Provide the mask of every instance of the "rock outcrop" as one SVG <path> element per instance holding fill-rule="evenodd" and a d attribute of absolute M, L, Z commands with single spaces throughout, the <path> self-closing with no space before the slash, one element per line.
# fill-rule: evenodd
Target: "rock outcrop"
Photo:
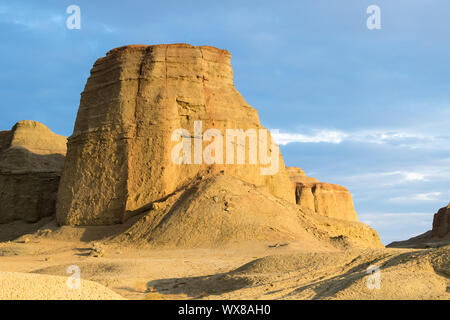
<path fill-rule="evenodd" d="M 81 225 L 96 225 L 120 223 L 132 216 L 148 209 L 152 202 L 165 198 L 198 177 L 223 171 L 255 185 L 263 187 L 277 197 L 295 202 L 295 194 L 286 172 L 281 154 L 277 157 L 279 161 L 279 171 L 272 175 L 263 175 L 260 170 L 267 165 L 250 164 L 249 154 L 245 154 L 245 164 L 237 164 L 236 153 L 233 164 L 213 164 L 199 163 L 195 156 L 188 159 L 193 164 L 176 164 L 172 159 L 173 148 L 181 142 L 172 140 L 175 130 L 182 129 L 194 136 L 192 148 L 200 141 L 202 150 L 211 143 L 194 133 L 194 121 L 201 121 L 200 135 L 208 129 L 216 129 L 225 135 L 225 129 L 262 129 L 256 110 L 249 106 L 234 86 L 229 52 L 211 47 L 182 44 L 166 45 L 138 45 L 116 48 L 95 63 L 83 92 L 73 134 L 68 140 L 67 158 L 58 194 L 57 219 L 60 224 Z M 276 155 L 274 148 L 272 144 L 270 155 Z M 242 142 L 237 141 L 238 148 Z"/>
<path fill-rule="evenodd" d="M 66 138 L 52 132 L 44 125 L 38 122 L 25 120 L 19 122 L 9 131 L 0 131 L 0 204 L 0 223 L 5 223 L 17 220 L 23 220 L 29 222 L 35 222 L 41 218 L 55 213 L 56 198 L 60 175 L 64 164 L 66 149 Z"/>
<path fill-rule="evenodd" d="M 338 185 L 318 182 L 320 183 L 297 183 L 296 188 L 296 201 L 302 208 L 310 210 L 320 215 L 352 221 L 358 221 L 357 215 L 354 209 L 352 198 L 350 192 L 345 188 Z"/>
<path fill-rule="evenodd" d="M 311 177 L 307 177 L 302 169 L 294 167 L 288 167 L 287 170 L 291 180 L 295 187 L 296 203 L 301 206 L 303 210 L 324 216 L 352 221 L 358 221 L 357 215 L 354 209 L 351 193 L 345 188 L 339 185 L 333 184 L 323 183 L 316 179 Z"/>
<path fill-rule="evenodd" d="M 296 167 L 286 167 L 286 170 L 292 183 L 294 184 L 294 186 L 298 183 L 316 183 L 320 181 L 315 178 L 306 176 L 304 171 L 300 168 Z"/>
<path fill-rule="evenodd" d="M 441 238 L 450 235 L 450 202 L 447 206 L 442 208 L 434 215 L 432 231 L 431 232 L 433 237 L 439 237 Z"/>
<path fill-rule="evenodd" d="M 434 216 L 432 225 L 432 229 L 424 233 L 410 239 L 401 241 L 396 241 L 391 243 L 386 247 L 407 248 L 422 248 L 439 247 L 444 246 L 450 244 L 450 202 L 449 205 L 438 210 L 438 211 Z"/>

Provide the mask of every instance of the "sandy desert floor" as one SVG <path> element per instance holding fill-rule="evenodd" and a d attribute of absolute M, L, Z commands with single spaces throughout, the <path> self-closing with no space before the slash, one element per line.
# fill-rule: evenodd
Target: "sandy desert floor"
<path fill-rule="evenodd" d="M 27 234 L 13 241 L 0 242 L 0 299 L 24 299 L 118 299 L 122 297 L 126 299 L 450 299 L 450 246 L 428 249 L 335 249 L 325 248 L 318 252 L 304 249 L 305 245 L 299 242 L 283 243 L 273 243 L 255 242 L 210 249 L 156 249 L 76 239 L 80 231 L 66 227 L 64 231 L 64 240 L 41 231 Z M 77 265 L 81 271 L 82 286 L 78 291 L 68 290 L 65 285 L 68 276 L 67 269 L 71 265 Z M 371 264 L 380 267 L 380 289 L 369 288 L 366 281 L 375 275 L 366 272 Z"/>

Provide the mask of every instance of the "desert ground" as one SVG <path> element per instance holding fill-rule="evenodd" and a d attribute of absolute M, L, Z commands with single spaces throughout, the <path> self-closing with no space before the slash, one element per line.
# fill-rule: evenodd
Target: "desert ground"
<path fill-rule="evenodd" d="M 119 244 L 95 240 L 106 235 L 103 227 L 57 227 L 52 219 L 48 219 L 37 224 L 15 223 L 8 228 L 25 234 L 12 241 L 3 241 L 0 245 L 0 278 L 3 284 L 0 290 L 0 299 L 139 299 L 303 299 L 450 299 L 450 246 L 424 249 L 400 249 L 396 248 L 354 249 L 325 248 L 312 251 L 306 244 L 297 241 L 280 243 L 263 241 L 231 244 L 215 248 L 171 249 L 158 249 Z M 82 283 L 80 289 L 68 289 L 66 283 L 68 277 L 67 268 L 71 265 L 80 266 Z M 380 267 L 380 289 L 368 287 L 367 282 L 371 274 L 366 271 L 371 264 Z"/>

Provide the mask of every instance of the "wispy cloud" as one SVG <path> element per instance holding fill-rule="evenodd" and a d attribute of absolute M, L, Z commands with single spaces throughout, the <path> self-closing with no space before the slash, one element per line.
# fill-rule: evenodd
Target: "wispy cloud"
<path fill-rule="evenodd" d="M 444 194 L 441 192 L 426 192 L 424 193 L 417 193 L 415 194 L 398 197 L 394 197 L 388 200 L 395 202 L 412 201 L 436 201 L 440 200 L 444 201 L 441 196 Z"/>
<path fill-rule="evenodd" d="M 366 213 L 358 214 L 360 221 L 370 226 L 379 232 L 382 239 L 383 243 L 387 244 L 393 241 L 405 240 L 423 233 L 431 229 L 434 212 L 407 212 L 405 213 Z"/>
<path fill-rule="evenodd" d="M 434 163 L 432 168 L 414 166 L 407 170 L 372 172 L 357 174 L 353 174 L 343 176 L 340 178 L 346 185 L 350 185 L 357 189 L 354 185 L 369 185 L 375 188 L 396 187 L 394 186 L 405 185 L 415 183 L 433 183 L 433 184 L 446 182 L 450 180 L 450 168 L 447 164 Z M 422 199 L 424 198 L 416 197 L 413 199 Z M 446 193 L 441 190 L 440 192 Z"/>
<path fill-rule="evenodd" d="M 279 129 L 272 129 L 271 132 L 276 142 L 281 145 L 286 145 L 290 143 L 326 143 L 339 144 L 345 142 L 352 142 L 384 145 L 392 145 L 414 149 L 421 148 L 434 148 L 432 147 L 446 148 L 450 141 L 450 136 L 429 134 L 430 133 L 415 133 L 407 131 L 383 130 L 384 129 L 374 130 L 366 130 L 349 132 L 340 130 L 318 129 L 306 130 L 309 132 L 283 132 Z"/>
<path fill-rule="evenodd" d="M 389 171 L 385 172 L 376 172 L 366 173 L 354 175 L 350 175 L 344 178 L 344 180 L 351 184 L 351 183 L 356 182 L 365 183 L 370 182 L 372 185 L 381 187 L 394 186 L 407 183 L 414 182 L 419 182 L 428 181 L 431 175 L 423 172 L 415 171 Z"/>
<path fill-rule="evenodd" d="M 67 31 L 66 24 L 66 19 L 70 16 L 65 10 L 65 6 L 46 8 L 45 7 L 38 9 L 23 5 L 17 5 L 9 7 L 0 6 L 0 22 L 14 26 L 20 27 L 28 30 L 40 32 L 44 31 L 46 32 L 52 30 Z M 112 33 L 117 33 L 120 29 L 104 23 L 100 20 L 95 20 L 90 22 L 91 31 L 99 33 L 103 33 L 107 34 Z"/>
<path fill-rule="evenodd" d="M 281 133 L 279 129 L 270 130 L 272 135 L 277 143 L 281 145 L 286 145 L 290 143 L 298 142 L 303 143 L 321 143 L 319 142 L 337 144 L 342 142 L 348 135 L 344 133 L 339 131 L 321 130 L 317 130 L 311 134 L 293 133 Z"/>
<path fill-rule="evenodd" d="M 37 11 L 37 10 L 24 6 L 20 6 L 10 7 L 0 6 L 0 14 L 3 14 L 0 18 L 0 22 L 4 23 L 19 26 L 27 29 L 36 30 L 54 28 L 57 26 L 65 26 L 64 22 L 65 16 L 62 14 L 55 11 L 46 10 L 42 9 Z"/>
<path fill-rule="evenodd" d="M 103 24 L 101 24 L 101 28 L 102 27 L 104 32 L 109 33 L 113 33 L 117 32 L 117 29 L 109 25 Z"/>
<path fill-rule="evenodd" d="M 405 213 L 368 213 L 358 214 L 360 221 L 371 226 L 375 228 L 396 227 L 407 224 L 420 227 L 421 231 L 425 232 L 430 229 L 431 229 L 434 212 L 409 212 Z"/>

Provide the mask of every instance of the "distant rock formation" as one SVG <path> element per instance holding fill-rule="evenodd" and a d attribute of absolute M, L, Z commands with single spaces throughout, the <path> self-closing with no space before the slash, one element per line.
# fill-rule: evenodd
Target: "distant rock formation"
<path fill-rule="evenodd" d="M 67 159 L 58 194 L 57 217 L 59 223 L 74 225 L 114 224 L 126 221 L 129 217 L 146 210 L 153 202 L 168 196 L 194 179 L 203 175 L 222 171 L 264 188 L 274 195 L 295 203 L 293 188 L 286 173 L 281 153 L 279 157 L 279 172 L 274 175 L 261 175 L 259 164 L 222 165 L 218 164 L 174 164 L 171 158 L 172 148 L 179 143 L 171 140 L 174 130 L 181 128 L 193 132 L 194 121 L 203 121 L 203 130 L 214 128 L 222 132 L 226 129 L 262 129 L 256 110 L 249 105 L 234 87 L 232 70 L 230 62 L 231 55 L 228 51 L 206 46 L 193 46 L 185 44 L 165 45 L 135 45 L 113 49 L 95 63 L 83 92 L 73 134 L 68 140 Z M 210 143 L 203 141 L 203 148 Z"/>
<path fill-rule="evenodd" d="M 300 168 L 296 167 L 286 167 L 286 170 L 292 183 L 295 185 L 298 183 L 316 183 L 320 181 L 315 178 L 306 176 L 304 171 Z"/>
<path fill-rule="evenodd" d="M 432 229 L 418 236 L 402 241 L 396 241 L 391 243 L 386 247 L 413 248 L 419 248 L 438 247 L 450 244 L 450 202 L 449 205 L 438 210 L 433 219 Z"/>
<path fill-rule="evenodd" d="M 433 223 L 433 225 L 431 233 L 433 237 L 439 237 L 441 238 L 450 235 L 450 204 L 445 207 L 441 208 L 434 216 Z"/>
<path fill-rule="evenodd" d="M 317 214 L 334 218 L 352 221 L 358 221 L 358 218 L 354 208 L 352 197 L 349 191 L 345 188 L 338 185 L 319 182 L 317 179 L 311 177 L 307 177 L 302 169 L 294 167 L 288 167 L 287 170 L 291 180 L 295 185 L 296 203 L 301 206 L 304 210 L 312 212 Z"/>
<path fill-rule="evenodd" d="M 52 132 L 44 125 L 38 122 L 25 120 L 19 122 L 9 131 L 0 131 L 0 223 L 5 223 L 17 220 L 23 220 L 29 222 L 35 222 L 41 218 L 55 213 L 56 198 L 60 174 L 63 168 L 66 150 L 66 138 Z"/>

